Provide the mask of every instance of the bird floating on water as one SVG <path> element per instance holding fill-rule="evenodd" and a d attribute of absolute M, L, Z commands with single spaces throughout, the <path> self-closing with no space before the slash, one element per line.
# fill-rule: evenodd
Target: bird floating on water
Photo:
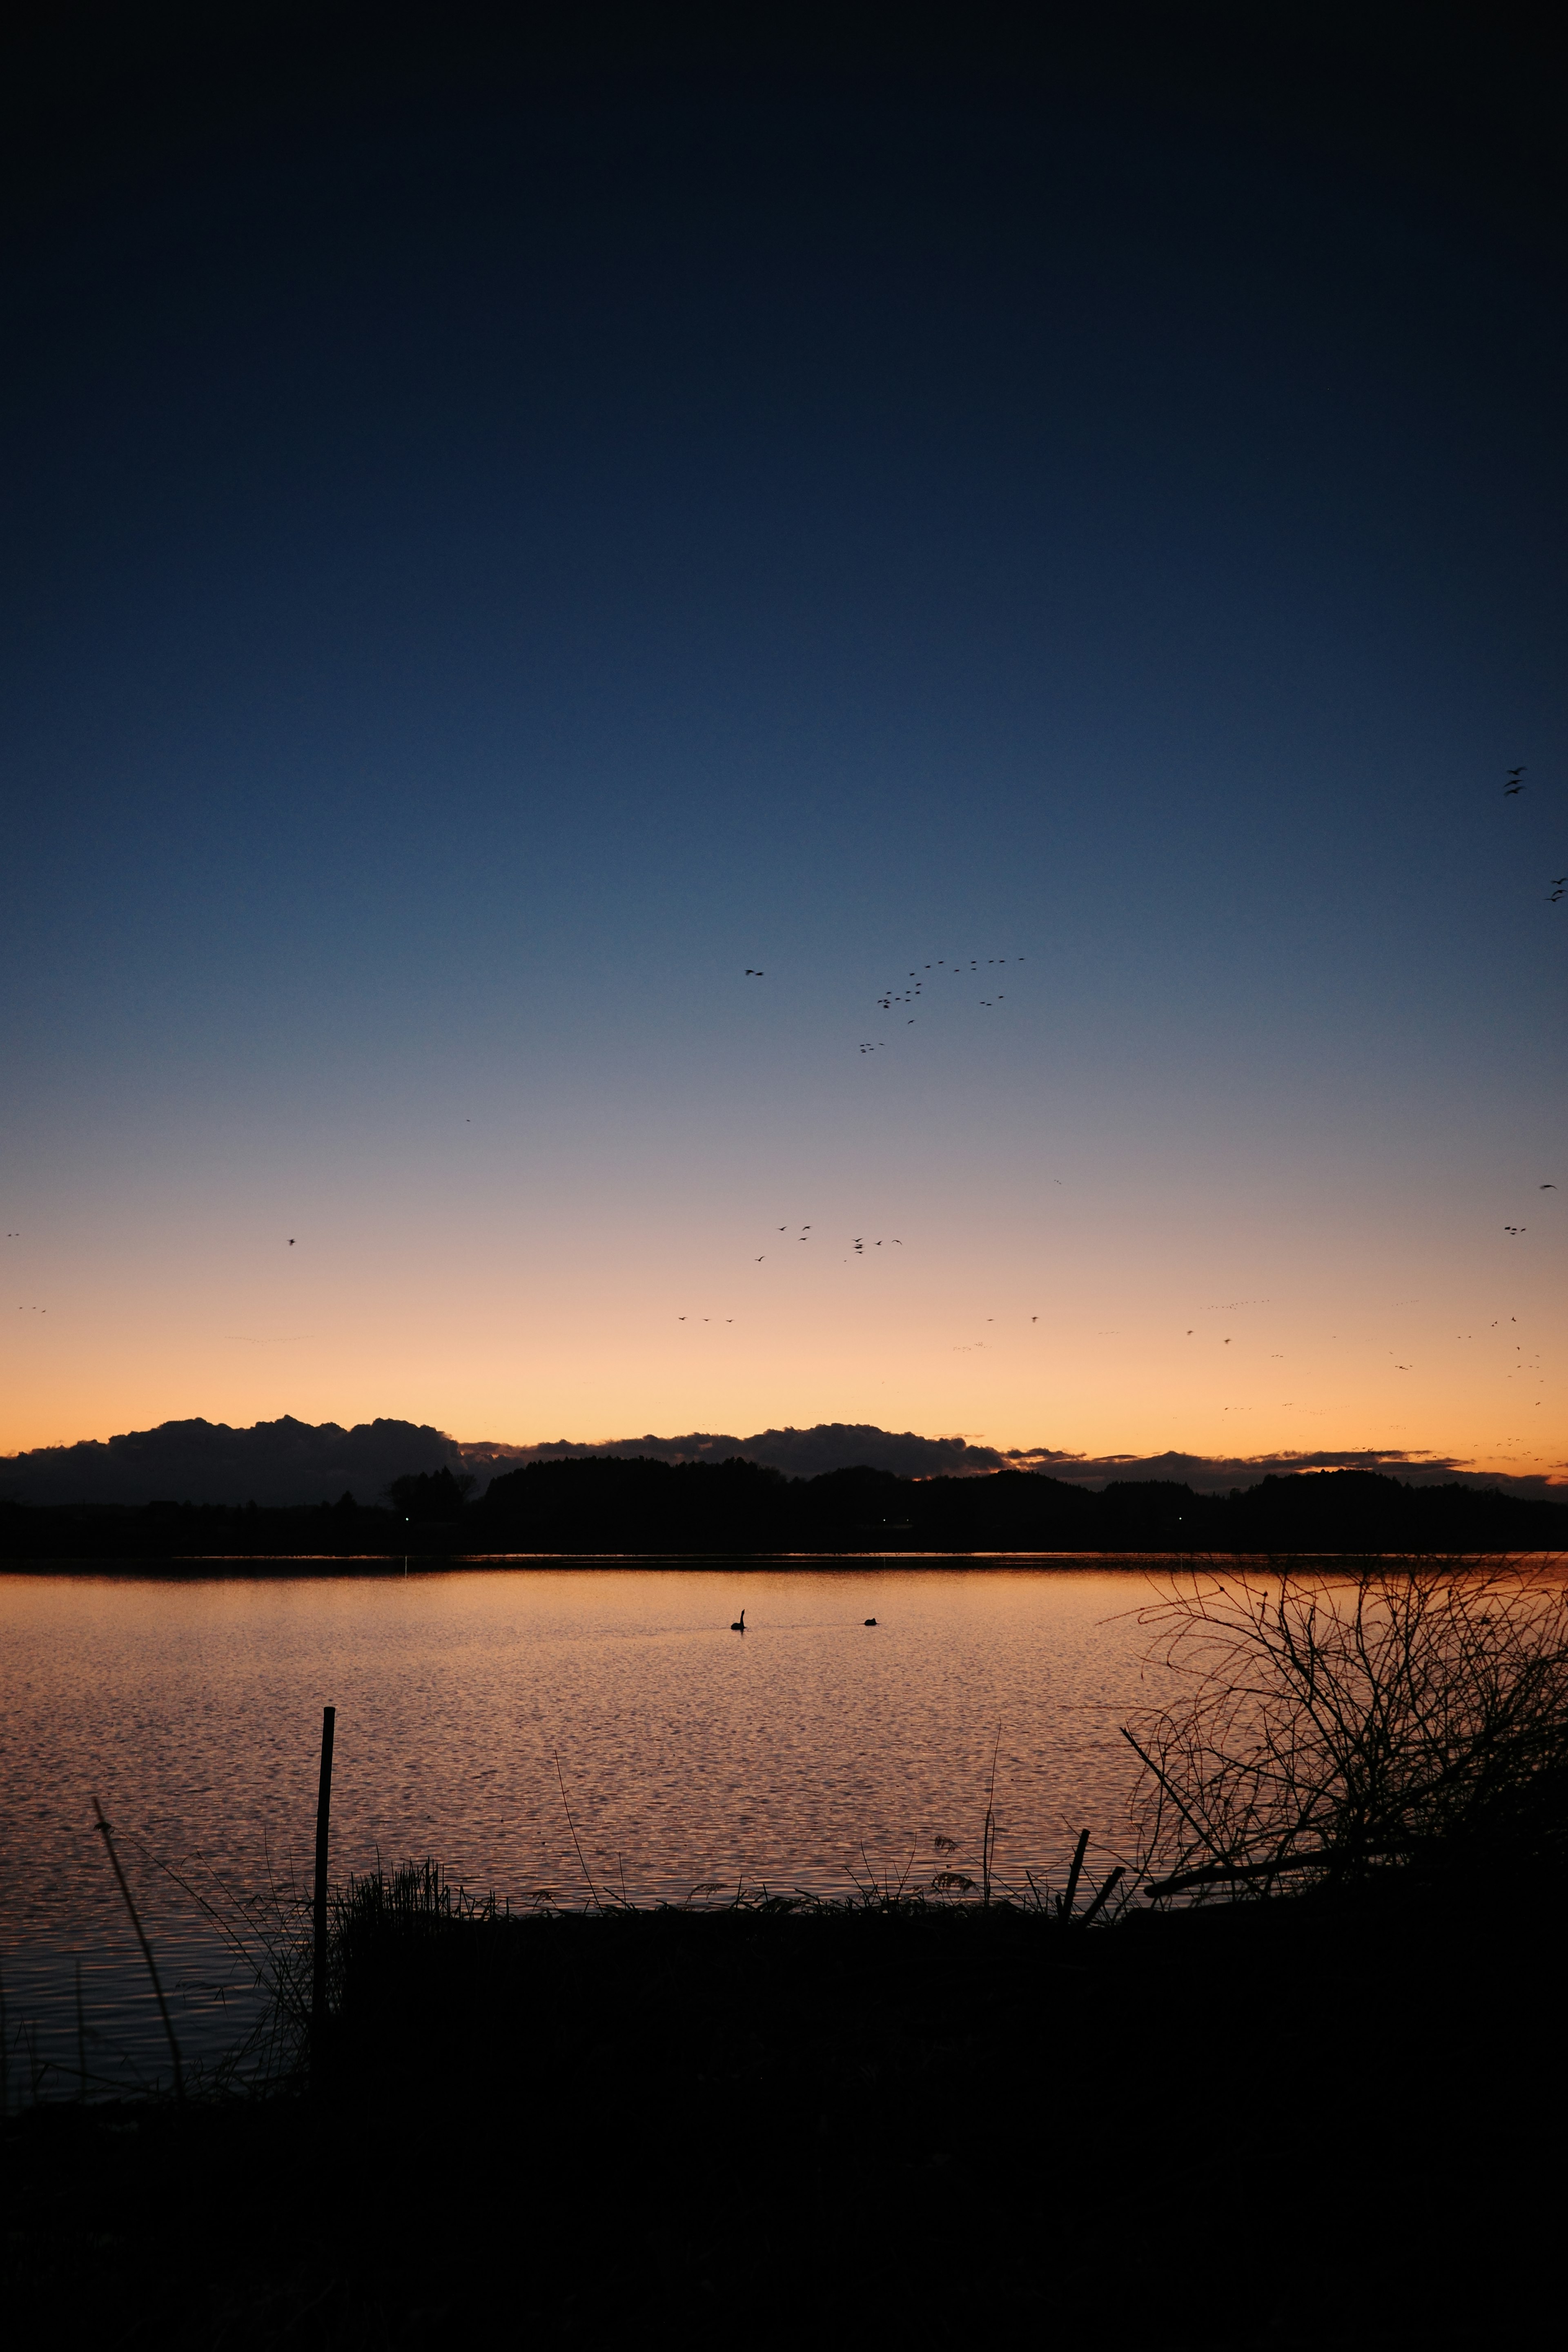
<path fill-rule="evenodd" d="M 744 1609 L 742 1608 L 739 1619 L 731 1623 L 730 1630 L 743 1633 L 745 1630 L 744 1620 Z"/>
<path fill-rule="evenodd" d="M 867 1619 L 864 1622 L 865 1626 L 868 1628 L 875 1627 L 878 1622 L 874 1616 Z"/>

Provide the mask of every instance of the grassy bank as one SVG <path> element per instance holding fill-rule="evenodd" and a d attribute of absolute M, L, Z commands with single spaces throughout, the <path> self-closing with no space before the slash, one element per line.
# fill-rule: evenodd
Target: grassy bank
<path fill-rule="evenodd" d="M 503 1918 L 363 1917 L 340 1953 L 342 2005 L 314 2090 L 246 2105 L 30 2114 L 6 2133 L 6 2309 L 17 2318 L 123 2344 L 420 2344 L 492 2326 L 542 2342 L 595 2342 L 642 2331 L 770 2343 L 890 2332 L 921 2345 L 1018 2328 L 1135 2345 L 1381 2346 L 1504 2340 L 1550 2282 L 1563 2187 L 1555 2129 L 1565 2071 L 1554 2011 L 1564 1910 L 1559 1888 L 1461 1885 L 1439 1873 L 1399 1873 L 1343 1896 L 1318 1895 L 1075 1928 L 1010 1907 L 913 1907 Z"/>

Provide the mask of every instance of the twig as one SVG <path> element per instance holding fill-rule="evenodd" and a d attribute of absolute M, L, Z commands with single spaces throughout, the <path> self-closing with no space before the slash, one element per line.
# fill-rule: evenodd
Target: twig
<path fill-rule="evenodd" d="M 1086 1928 L 1098 1916 L 1124 1874 L 1123 1866 L 1118 1864 L 1109 1874 L 1092 1899 L 1080 1924 Z"/>
<path fill-rule="evenodd" d="M 983 1907 L 989 1907 L 991 1896 L 991 1862 L 994 1841 L 994 1797 L 996 1766 L 1002 1726 L 999 1721 L 994 1743 L 987 1791 L 987 1805 L 983 1832 Z"/>
<path fill-rule="evenodd" d="M 1060 1900 L 1058 1916 L 1065 1920 L 1070 1920 L 1076 1900 L 1078 1887 L 1089 1841 L 1089 1831 L 1085 1829 L 1080 1832 L 1070 1867 L 1065 1894 Z"/>
<path fill-rule="evenodd" d="M 1121 1733 L 1188 1822 L 1197 1839 L 1221 1862 L 1225 1860 L 1217 1846 L 1197 1822 L 1172 1784 L 1169 1778 L 1152 1759 L 1127 1727 L 1121 1726 Z"/>
<path fill-rule="evenodd" d="M 160 1980 L 153 1955 L 139 1917 L 114 1847 L 109 1825 L 95 1794 L 92 1798 L 96 1822 L 147 1968 L 170 2047 L 177 2100 L 183 2103 L 184 2095 L 179 2047 Z"/>
<path fill-rule="evenodd" d="M 603 1912 L 604 1906 L 589 1873 L 577 1835 L 566 1795 L 563 1779 L 557 1751 L 553 1758 L 569 1830 L 584 1876 L 595 1906 Z"/>

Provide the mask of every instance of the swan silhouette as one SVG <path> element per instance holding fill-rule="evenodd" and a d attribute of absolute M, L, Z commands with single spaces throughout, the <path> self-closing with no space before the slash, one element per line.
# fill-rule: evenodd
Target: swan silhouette
<path fill-rule="evenodd" d="M 743 1633 L 745 1630 L 744 1620 L 744 1609 L 742 1608 L 739 1619 L 732 1623 L 730 1630 L 739 1632 Z"/>

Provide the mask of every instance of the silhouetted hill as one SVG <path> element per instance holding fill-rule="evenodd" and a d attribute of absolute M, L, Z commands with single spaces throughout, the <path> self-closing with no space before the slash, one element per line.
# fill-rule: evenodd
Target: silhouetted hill
<path fill-rule="evenodd" d="M 375 1501 L 398 1475 L 464 1468 L 456 1442 L 433 1428 L 385 1418 L 347 1429 L 333 1423 L 312 1425 L 286 1416 L 243 1430 L 195 1419 L 69 1446 L 38 1449 L 0 1461 L 0 1497 L 37 1505 L 87 1504 L 133 1506 L 161 1500 L 216 1505 L 303 1506 L 351 1491 L 363 1501 Z"/>

